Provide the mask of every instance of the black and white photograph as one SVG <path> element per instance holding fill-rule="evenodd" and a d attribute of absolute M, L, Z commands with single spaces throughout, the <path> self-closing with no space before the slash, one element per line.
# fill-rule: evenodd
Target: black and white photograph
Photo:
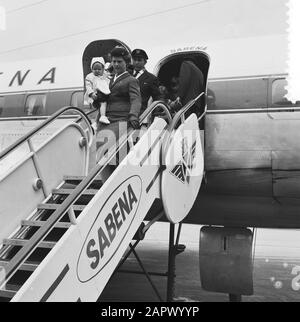
<path fill-rule="evenodd" d="M 299 0 L 127 0 L 110 0 L 0 0 L 0 302 L 4 309 L 7 302 L 91 302 L 97 305 L 98 318 L 124 318 L 128 320 L 146 317 L 200 317 L 200 302 L 300 302 L 300 66 L 298 53 L 300 5 Z"/>

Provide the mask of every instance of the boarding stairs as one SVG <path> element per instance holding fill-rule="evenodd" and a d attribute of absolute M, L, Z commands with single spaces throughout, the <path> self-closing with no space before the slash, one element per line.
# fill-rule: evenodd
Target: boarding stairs
<path fill-rule="evenodd" d="M 91 184 L 88 189 L 83 192 L 80 198 L 72 207 L 68 214 L 64 216 L 59 220 L 53 214 L 58 211 L 61 205 L 68 196 L 72 194 L 85 177 L 75 176 L 67 176 L 58 189 L 53 189 L 51 196 L 46 202 L 39 204 L 35 213 L 29 220 L 21 220 L 21 226 L 15 234 L 7 239 L 3 239 L 3 247 L 0 253 L 1 259 L 0 266 L 7 267 L 14 265 L 15 256 L 20 248 L 28 250 L 28 254 L 35 243 L 35 250 L 31 254 L 19 267 L 9 280 L 5 288 L 0 290 L 0 301 L 4 299 L 9 300 L 13 298 L 32 273 L 36 270 L 41 263 L 65 233 L 76 221 L 76 219 L 99 190 L 102 185 L 102 181 L 95 179 Z M 38 230 L 39 234 L 46 231 L 46 236 L 39 241 L 34 235 Z"/>
<path fill-rule="evenodd" d="M 72 108 L 62 109 L 10 147 L 0 154 L 0 162 L 21 145 L 25 143 L 30 146 L 30 154 L 17 162 L 8 172 L 0 178 L 0 222 L 0 242 L 3 246 L 0 250 L 0 302 L 47 301 L 96 301 L 120 262 L 128 246 L 138 231 L 154 201 L 161 198 L 160 177 L 165 168 L 161 164 L 163 142 L 170 142 L 170 135 L 174 134 L 178 121 L 182 119 L 183 112 L 175 116 L 176 122 L 172 119 L 166 106 L 161 102 L 154 102 L 145 112 L 140 119 L 141 123 L 159 109 L 164 111 L 164 117 L 155 117 L 150 127 L 134 146 L 132 142 L 137 132 L 132 130 L 122 136 L 113 148 L 90 170 L 91 152 L 93 144 L 93 131 L 86 115 L 76 108 L 81 121 L 69 122 L 38 148 L 33 147 L 32 138 L 36 133 Z M 110 163 L 122 149 L 130 145 L 130 152 L 119 164 L 108 178 L 102 175 L 111 168 Z"/>

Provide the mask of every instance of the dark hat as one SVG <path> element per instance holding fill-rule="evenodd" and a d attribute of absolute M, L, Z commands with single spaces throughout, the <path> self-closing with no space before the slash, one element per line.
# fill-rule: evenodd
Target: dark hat
<path fill-rule="evenodd" d="M 134 51 L 133 49 L 132 55 L 133 59 L 135 57 L 140 57 L 146 59 L 144 60 L 148 60 L 148 56 L 146 52 L 142 49 L 135 49 Z"/>

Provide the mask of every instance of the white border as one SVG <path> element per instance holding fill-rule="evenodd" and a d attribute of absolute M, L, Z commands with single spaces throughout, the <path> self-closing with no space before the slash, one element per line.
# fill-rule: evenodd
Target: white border
<path fill-rule="evenodd" d="M 288 92 L 287 97 L 290 101 L 294 102 L 296 101 L 300 101 L 300 0 L 289 0 L 288 6 L 289 8 L 288 13 L 289 29 L 288 27 L 289 35 L 289 55 L 288 66 L 289 70 L 288 87 L 287 86 Z"/>

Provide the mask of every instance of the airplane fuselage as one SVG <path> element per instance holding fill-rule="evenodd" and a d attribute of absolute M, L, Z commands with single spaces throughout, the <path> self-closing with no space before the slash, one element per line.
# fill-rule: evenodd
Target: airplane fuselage
<path fill-rule="evenodd" d="M 208 110 L 205 121 L 205 160 L 206 182 L 203 184 L 193 210 L 187 218 L 188 222 L 213 225 L 280 228 L 300 228 L 300 221 L 297 214 L 300 203 L 298 197 L 300 190 L 300 171 L 299 167 L 300 153 L 298 136 L 300 121 L 299 102 L 292 104 L 285 99 L 286 74 L 275 73 L 253 76 L 249 76 L 209 78 L 207 94 Z M 50 115 L 63 106 L 84 107 L 83 76 L 82 81 L 77 77 L 75 81 L 67 75 L 67 66 L 62 67 L 50 61 L 44 69 L 32 70 L 26 66 L 22 69 L 7 72 L 0 75 L 6 82 L 6 90 L 0 94 L 0 118 L 9 118 Z M 1 136 L 6 131 L 4 122 L 0 122 Z M 64 59 L 64 65 L 69 63 Z"/>

